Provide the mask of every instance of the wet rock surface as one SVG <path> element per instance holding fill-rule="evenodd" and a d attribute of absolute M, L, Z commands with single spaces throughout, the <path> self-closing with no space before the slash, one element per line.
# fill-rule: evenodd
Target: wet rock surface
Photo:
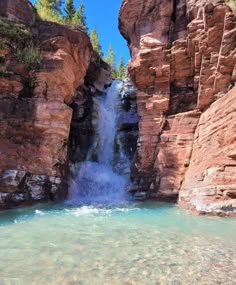
<path fill-rule="evenodd" d="M 137 91 L 136 87 L 130 78 L 127 76 L 124 80 L 120 92 L 121 108 L 118 120 L 118 128 L 116 136 L 116 143 L 117 153 L 124 155 L 123 164 L 119 154 L 120 166 L 118 165 L 120 170 L 119 172 L 126 175 L 130 173 L 130 163 L 133 159 L 137 148 L 137 142 L 139 131 L 138 127 L 139 121 L 139 116 L 137 112 L 137 106 L 136 97 Z"/>
<path fill-rule="evenodd" d="M 4 209 L 13 207 L 17 206 L 28 205 L 38 202 L 59 201 L 65 199 L 67 192 L 66 193 L 67 186 L 65 182 L 59 177 L 44 175 L 34 175 L 28 172 L 24 171 L 13 170 L 3 171 L 0 177 L 0 188 L 5 190 L 0 193 L 0 209 Z"/>
<path fill-rule="evenodd" d="M 99 107 L 101 102 L 108 96 L 108 87 L 107 89 L 103 87 L 103 92 L 88 84 L 87 77 L 84 86 L 77 92 L 76 100 L 72 103 L 73 113 L 70 138 L 70 161 L 74 164 L 78 162 L 86 160 L 98 162 L 99 142 L 99 136 L 98 131 L 99 117 L 104 115 Z M 138 127 L 139 117 L 137 113 L 136 94 L 136 88 L 132 81 L 128 77 L 123 81 L 116 81 L 121 87 L 119 95 L 118 95 L 116 108 L 117 114 L 116 122 L 117 126 L 114 144 L 114 156 L 113 167 L 116 172 L 123 175 L 126 175 L 130 173 L 130 162 L 133 158 L 137 147 Z M 109 85 L 112 82 L 108 81 Z"/>

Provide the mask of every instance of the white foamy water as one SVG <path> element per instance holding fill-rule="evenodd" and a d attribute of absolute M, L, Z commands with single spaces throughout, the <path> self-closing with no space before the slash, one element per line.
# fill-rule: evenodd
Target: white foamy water
<path fill-rule="evenodd" d="M 98 130 L 99 140 L 98 162 L 107 166 L 111 167 L 114 157 L 114 144 L 117 127 L 119 111 L 121 103 L 120 102 L 120 91 L 122 84 L 120 81 L 114 81 L 110 88 L 108 90 L 106 96 L 101 99 L 99 106 Z"/>
<path fill-rule="evenodd" d="M 98 144 L 97 149 L 98 162 L 87 161 L 81 162 L 77 165 L 75 176 L 72 180 L 69 192 L 69 197 L 67 201 L 68 204 L 77 205 L 89 204 L 104 205 L 117 205 L 127 203 L 129 199 L 128 195 L 125 191 L 125 186 L 128 180 L 127 176 L 122 176 L 114 172 L 113 168 L 114 158 L 114 143 L 117 130 L 118 118 L 121 107 L 120 94 L 120 90 L 123 82 L 118 81 L 113 81 L 113 83 L 106 93 L 95 102 L 98 104 L 98 121 L 97 126 Z M 122 160 L 124 155 L 125 154 L 120 154 Z"/>
<path fill-rule="evenodd" d="M 127 203 L 127 195 L 124 190 L 125 186 L 127 182 L 127 178 L 114 173 L 112 169 L 104 165 L 94 162 L 90 162 L 86 162 L 80 163 L 78 172 L 76 178 L 72 182 L 70 187 L 69 196 L 67 203 L 72 204 L 76 204 L 80 205 L 87 204 L 100 204 L 113 205 Z"/>

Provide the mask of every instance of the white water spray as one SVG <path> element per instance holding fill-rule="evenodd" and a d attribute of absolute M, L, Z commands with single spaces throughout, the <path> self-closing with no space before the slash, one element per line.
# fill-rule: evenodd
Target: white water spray
<path fill-rule="evenodd" d="M 102 98 L 102 99 L 99 105 L 98 133 L 99 139 L 98 162 L 111 167 L 114 157 L 114 146 L 115 138 L 117 127 L 118 118 L 120 107 L 120 100 L 119 96 L 122 83 L 118 81 L 114 81 L 114 82 L 108 91 L 106 97 Z"/>
<path fill-rule="evenodd" d="M 98 104 L 98 121 L 97 125 L 98 145 L 97 150 L 98 162 L 87 161 L 79 163 L 75 179 L 71 182 L 68 203 L 73 204 L 85 204 L 114 205 L 127 203 L 127 195 L 125 192 L 125 188 L 128 178 L 117 174 L 113 171 L 114 155 L 114 146 L 119 114 L 121 107 L 120 97 L 119 97 L 122 84 L 120 81 L 113 81 L 112 85 L 104 96 L 99 99 Z"/>

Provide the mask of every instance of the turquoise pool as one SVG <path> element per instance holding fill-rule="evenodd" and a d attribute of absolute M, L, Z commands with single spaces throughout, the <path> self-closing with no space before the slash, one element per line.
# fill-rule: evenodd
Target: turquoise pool
<path fill-rule="evenodd" d="M 49 285 L 73 285 L 81 284 L 88 285 L 124 285 L 150 285 L 155 284 L 172 285 L 214 285 L 218 284 L 231 285 L 236 284 L 236 218 L 204 217 L 194 216 L 174 205 L 149 202 L 145 203 L 130 203 L 126 205 L 113 207 L 53 205 L 6 211 L 0 213 L 0 284 Z"/>

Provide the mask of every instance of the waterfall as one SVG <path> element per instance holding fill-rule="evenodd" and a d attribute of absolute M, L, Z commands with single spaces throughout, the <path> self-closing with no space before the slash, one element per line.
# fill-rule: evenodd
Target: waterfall
<path fill-rule="evenodd" d="M 115 170 L 115 139 L 117 131 L 118 120 L 121 109 L 120 90 L 122 86 L 122 82 L 115 80 L 104 95 L 95 99 L 97 108 L 98 116 L 95 128 L 97 135 L 97 141 L 93 144 L 93 148 L 96 148 L 97 157 L 97 161 L 91 161 L 91 153 L 95 150 L 90 150 L 87 156 L 87 161 L 81 162 L 75 168 L 75 177 L 72 179 L 69 191 L 69 197 L 67 203 L 74 204 L 90 204 L 103 205 L 122 204 L 128 201 L 126 192 L 125 191 L 125 186 L 128 180 L 128 177 L 124 175 L 119 175 Z M 121 158 L 124 154 L 120 154 Z"/>
<path fill-rule="evenodd" d="M 107 166 L 111 168 L 114 158 L 114 144 L 117 127 L 118 118 L 120 106 L 120 102 L 119 98 L 121 86 L 122 83 L 119 81 L 114 81 L 112 85 L 109 89 L 105 97 L 102 98 L 99 105 L 98 131 L 99 141 L 98 158 L 98 162 Z"/>

